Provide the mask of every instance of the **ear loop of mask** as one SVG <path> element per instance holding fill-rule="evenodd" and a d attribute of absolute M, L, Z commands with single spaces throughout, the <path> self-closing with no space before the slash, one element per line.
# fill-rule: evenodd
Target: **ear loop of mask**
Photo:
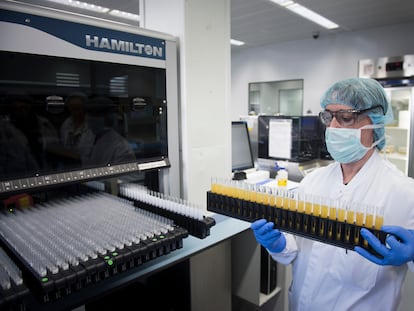
<path fill-rule="evenodd" d="M 383 128 L 385 126 L 382 124 L 370 124 L 363 126 L 358 130 L 369 129 Z M 373 142 L 371 146 L 369 147 L 367 147 L 367 149 L 371 149 L 378 145 L 378 144 L 384 140 L 385 140 L 385 136 L 384 134 L 381 138 Z"/>

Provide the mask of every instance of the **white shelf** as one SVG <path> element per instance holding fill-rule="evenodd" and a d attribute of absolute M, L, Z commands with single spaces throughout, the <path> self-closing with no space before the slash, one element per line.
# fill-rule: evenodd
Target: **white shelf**
<path fill-rule="evenodd" d="M 398 127 L 385 127 L 385 130 L 388 131 L 390 130 L 395 131 L 408 131 L 408 128 Z"/>
<path fill-rule="evenodd" d="M 385 155 L 386 158 L 390 160 L 397 160 L 406 161 L 408 160 L 408 156 L 405 154 L 393 153 L 389 153 Z"/>
<path fill-rule="evenodd" d="M 261 306 L 267 302 L 269 300 L 281 292 L 281 287 L 276 287 L 271 293 L 267 294 L 260 293 L 259 300 L 259 306 Z"/>

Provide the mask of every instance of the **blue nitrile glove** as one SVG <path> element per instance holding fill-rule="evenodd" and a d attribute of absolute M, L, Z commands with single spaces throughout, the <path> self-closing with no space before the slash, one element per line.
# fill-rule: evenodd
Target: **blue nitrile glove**
<path fill-rule="evenodd" d="M 273 229 L 274 224 L 272 222 L 268 222 L 264 219 L 259 219 L 251 224 L 251 228 L 253 232 L 258 243 L 260 244 L 271 252 L 276 253 L 280 252 L 284 250 L 286 246 L 286 240 L 284 235 L 277 229 Z"/>
<path fill-rule="evenodd" d="M 381 230 L 389 234 L 385 241 L 387 245 L 382 244 L 369 230 L 362 228 L 360 232 L 362 237 L 368 242 L 377 253 L 383 256 L 383 258 L 377 257 L 366 250 L 358 246 L 356 246 L 354 250 L 362 256 L 371 261 L 379 265 L 386 265 L 399 266 L 410 261 L 414 261 L 414 230 L 410 230 L 397 226 L 382 226 Z"/>

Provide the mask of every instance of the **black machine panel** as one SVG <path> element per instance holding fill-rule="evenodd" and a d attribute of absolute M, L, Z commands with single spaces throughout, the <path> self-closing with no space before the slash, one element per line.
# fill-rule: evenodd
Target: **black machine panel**
<path fill-rule="evenodd" d="M 166 79 L 165 69 L 123 64 L 19 53 L 0 52 L 0 60 L 2 67 L 0 74 L 0 181 L 8 181 L 18 178 L 27 178 L 72 172 L 84 172 L 85 170 L 140 163 L 157 162 L 157 167 L 168 166 L 167 128 Z M 142 168 L 154 168 L 148 165 Z"/>

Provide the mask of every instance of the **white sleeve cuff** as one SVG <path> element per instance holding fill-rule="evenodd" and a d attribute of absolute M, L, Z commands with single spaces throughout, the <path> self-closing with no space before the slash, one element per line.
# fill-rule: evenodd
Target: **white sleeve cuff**
<path fill-rule="evenodd" d="M 274 260 L 282 264 L 286 265 L 291 263 L 295 258 L 297 254 L 298 250 L 298 249 L 294 235 L 283 233 L 285 235 L 286 241 L 286 246 L 284 250 L 278 253 L 271 252 L 267 250 Z"/>

